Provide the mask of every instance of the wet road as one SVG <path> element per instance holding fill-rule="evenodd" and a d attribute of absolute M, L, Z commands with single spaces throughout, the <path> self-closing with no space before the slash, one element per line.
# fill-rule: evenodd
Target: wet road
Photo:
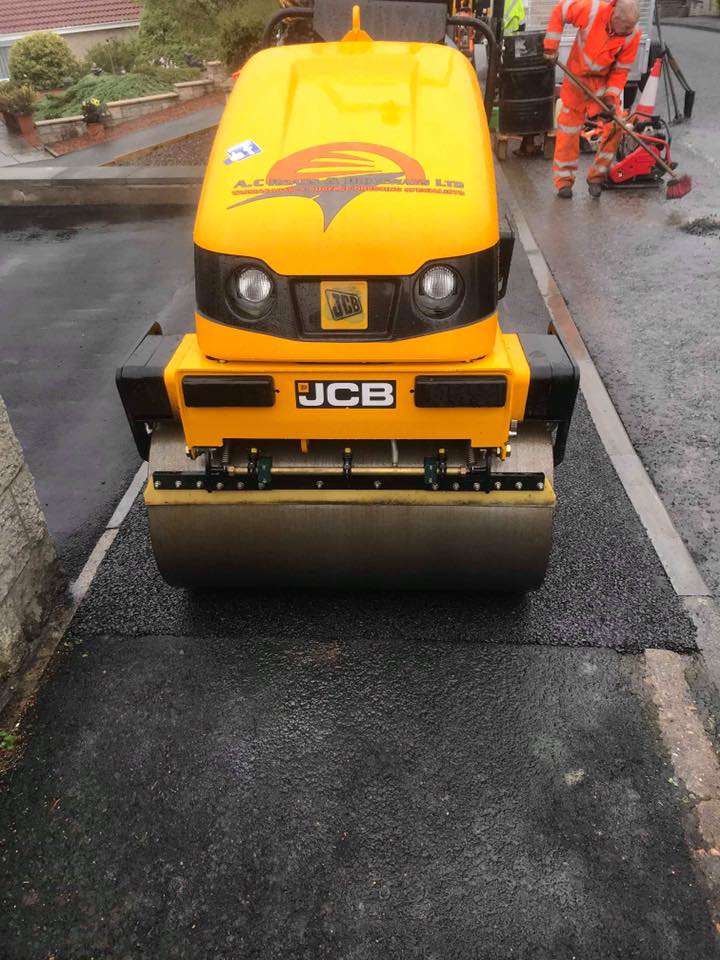
<path fill-rule="evenodd" d="M 697 959 L 716 956 L 710 923 L 684 838 L 683 799 L 660 743 L 642 685 L 643 659 L 631 652 L 653 645 L 691 651 L 695 642 L 689 625 L 580 404 L 565 463 L 558 472 L 559 509 L 553 566 L 545 588 L 525 600 L 407 594 L 194 594 L 166 587 L 153 568 L 142 506 L 133 509 L 71 627 L 65 650 L 31 714 L 24 754 L 0 794 L 0 956 L 12 960 L 49 956 L 72 958 L 396 957 Z M 88 508 L 104 520 L 115 506 L 106 480 L 121 467 L 127 482 L 137 466 L 119 409 L 105 380 L 155 310 L 179 326 L 189 297 L 182 219 L 136 224 L 87 224 L 62 244 L 45 237 L 11 241 L 44 250 L 72 303 L 84 266 L 71 245 L 79 241 L 88 258 L 108 242 L 136 285 L 113 285 L 117 316 L 128 315 L 139 299 L 144 313 L 119 335 L 113 316 L 97 311 L 95 377 L 85 388 L 75 457 L 86 458 L 95 428 L 105 440 L 106 458 L 91 465 L 102 492 Z M 59 515 L 71 489 L 57 491 L 36 446 L 49 436 L 41 407 L 28 401 L 33 386 L 18 376 L 6 390 L 8 406 L 24 416 L 28 457 L 36 457 L 50 509 Z M 503 318 L 506 325 L 542 331 L 548 320 L 522 251 L 517 252 Z M 78 378 L 75 345 L 58 337 L 52 357 L 72 383 Z M 43 390 L 42 353 L 29 368 Z M 18 325 L 26 355 L 33 355 L 33 337 Z M 94 411 L 107 411 L 104 427 L 92 427 Z M 143 285 L 153 283 L 151 310 Z"/>
<path fill-rule="evenodd" d="M 0 224 L 0 388 L 37 485 L 39 495 L 68 576 L 76 576 L 136 470 L 137 456 L 114 385 L 114 370 L 156 318 L 167 326 L 193 316 L 191 216 L 173 211 L 122 211 L 93 212 L 88 223 L 82 211 L 70 209 L 34 214 L 3 209 Z"/>
<path fill-rule="evenodd" d="M 720 595 L 720 485 L 717 480 L 720 463 L 720 332 L 715 295 L 720 257 L 720 218 L 718 211 L 720 172 L 720 62 L 718 34 L 670 27 L 662 34 L 698 95 L 692 122 L 673 128 L 673 159 L 693 177 L 693 191 L 680 201 L 665 201 L 664 191 L 642 190 L 606 192 L 598 203 L 587 196 L 582 173 L 571 203 L 554 198 L 548 163 L 511 159 L 503 166 L 634 445 L 714 596 Z M 663 89 L 657 106 L 666 113 Z M 581 171 L 590 162 L 583 157 Z"/>

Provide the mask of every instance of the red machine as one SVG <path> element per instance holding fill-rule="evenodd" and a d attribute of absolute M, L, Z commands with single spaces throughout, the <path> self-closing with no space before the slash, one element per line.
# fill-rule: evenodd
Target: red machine
<path fill-rule="evenodd" d="M 656 186 L 660 184 L 665 172 L 655 163 L 650 155 L 640 147 L 635 145 L 629 137 L 624 137 L 618 150 L 616 161 L 610 169 L 605 186 L 610 189 L 628 186 Z M 657 157 L 673 168 L 677 165 L 672 163 L 670 150 L 671 136 L 665 120 L 658 115 L 635 120 L 634 126 L 643 141 Z"/>
<path fill-rule="evenodd" d="M 651 156 L 628 137 L 624 137 L 618 150 L 615 162 L 609 170 L 607 179 L 603 184 L 604 189 L 659 186 L 665 173 L 653 160 Z M 647 117 L 635 115 L 632 120 L 635 131 L 658 158 L 674 168 L 670 151 L 671 137 L 667 123 L 662 117 L 655 115 Z M 606 120 L 587 121 L 580 144 L 583 152 L 593 152 L 602 138 L 602 129 Z"/>

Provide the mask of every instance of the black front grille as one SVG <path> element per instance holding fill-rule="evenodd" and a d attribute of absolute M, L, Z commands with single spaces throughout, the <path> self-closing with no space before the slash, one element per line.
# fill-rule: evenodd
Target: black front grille
<path fill-rule="evenodd" d="M 321 328 L 321 289 L 319 280 L 291 281 L 291 287 L 294 305 L 302 339 L 328 339 L 329 337 L 355 340 L 379 340 L 390 339 L 392 335 L 393 318 L 395 313 L 399 282 L 388 279 L 369 279 L 368 284 L 368 324 L 366 330 L 350 330 L 342 334 L 335 333 L 331 334 Z M 342 286 L 342 279 L 338 278 L 338 284 Z"/>
<path fill-rule="evenodd" d="M 195 246 L 195 284 L 198 311 L 210 320 L 245 330 L 292 340 L 317 340 L 341 342 L 376 340 L 401 340 L 439 333 L 475 323 L 491 315 L 497 307 L 499 275 L 499 244 L 482 251 L 424 264 L 414 275 L 398 277 L 374 277 L 350 276 L 343 279 L 368 282 L 368 326 L 366 330 L 355 329 L 331 331 L 322 330 L 320 323 L 320 284 L 322 280 L 343 280 L 339 277 L 293 278 L 274 273 L 263 263 L 253 258 L 224 255 Z M 448 316 L 437 318 L 426 316 L 418 309 L 413 293 L 421 273 L 434 262 L 451 265 L 462 277 L 463 295 L 456 310 Z M 234 272 L 249 266 L 260 267 L 273 278 L 273 298 L 266 315 L 255 320 L 240 316 L 230 293 Z"/>

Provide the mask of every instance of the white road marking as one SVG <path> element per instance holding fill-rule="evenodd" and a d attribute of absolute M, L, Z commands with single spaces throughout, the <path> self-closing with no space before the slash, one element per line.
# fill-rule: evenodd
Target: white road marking
<path fill-rule="evenodd" d="M 143 487 L 147 479 L 148 464 L 144 461 L 137 471 L 127 490 L 119 502 L 107 525 L 107 529 L 114 529 L 119 527 L 127 515 L 138 494 Z"/>
<path fill-rule="evenodd" d="M 74 609 L 77 608 L 89 589 L 100 565 L 118 533 L 118 528 L 112 529 L 106 528 L 100 537 L 76 580 L 70 585 L 69 590 Z"/>

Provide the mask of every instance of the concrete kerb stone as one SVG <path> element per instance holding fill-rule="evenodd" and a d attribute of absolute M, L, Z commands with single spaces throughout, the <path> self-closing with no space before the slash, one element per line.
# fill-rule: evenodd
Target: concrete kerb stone
<path fill-rule="evenodd" d="M 217 128 L 217 124 L 212 124 L 207 126 L 163 141 L 159 144 L 154 144 L 132 151 L 117 156 L 105 162 L 102 166 L 107 167 L 107 166 L 116 165 L 120 162 L 132 159 L 139 159 L 153 153 L 161 147 L 165 147 L 175 145 L 197 137 L 198 135 L 207 133 Z M 175 169 L 189 170 L 193 168 L 183 167 L 176 167 Z"/>
<path fill-rule="evenodd" d="M 0 206 L 88 205 L 121 203 L 134 204 L 190 205 L 197 202 L 204 173 L 204 167 L 113 167 L 101 166 L 85 167 L 40 166 L 19 168 L 13 167 L 0 168 Z"/>

